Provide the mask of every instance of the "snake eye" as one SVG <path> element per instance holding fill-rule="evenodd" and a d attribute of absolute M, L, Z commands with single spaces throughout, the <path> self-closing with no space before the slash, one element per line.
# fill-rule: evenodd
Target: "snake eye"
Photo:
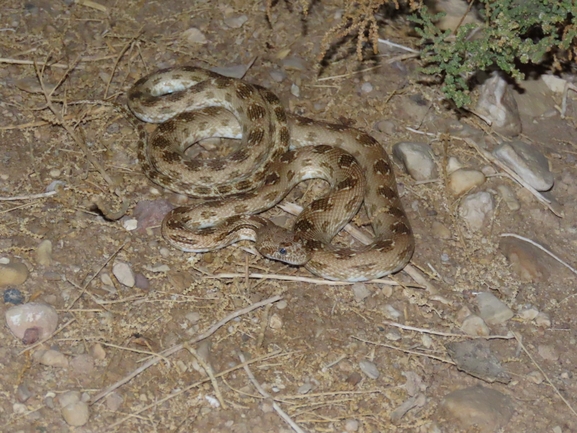
<path fill-rule="evenodd" d="M 285 248 L 281 247 L 282 248 L 278 248 L 280 249 L 278 250 L 281 255 L 285 255 L 287 254 L 287 250 Z"/>

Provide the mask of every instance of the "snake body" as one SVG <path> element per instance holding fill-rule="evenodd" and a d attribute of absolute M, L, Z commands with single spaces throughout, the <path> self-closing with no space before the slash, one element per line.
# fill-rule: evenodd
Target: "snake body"
<path fill-rule="evenodd" d="M 410 225 L 399 198 L 392 166 L 386 151 L 372 136 L 355 128 L 317 121 L 285 112 L 278 98 L 271 92 L 259 86 L 194 67 L 178 67 L 155 72 L 137 81 L 128 94 L 128 105 L 135 117 L 147 122 L 161 123 L 150 136 L 140 127 L 139 160 L 145 174 L 154 182 L 170 190 L 205 200 L 201 205 L 173 209 L 165 218 L 162 225 L 163 235 L 172 245 L 184 251 L 201 252 L 217 249 L 242 239 L 255 240 L 258 250 L 267 257 L 306 267 L 312 273 L 330 280 L 363 281 L 381 277 L 402 269 L 409 261 L 414 250 L 414 239 Z M 297 218 L 292 230 L 285 230 L 256 215 L 278 203 L 298 182 L 311 178 L 322 178 L 332 186 L 329 194 L 312 202 Z M 353 248 L 334 246 L 330 241 L 358 211 L 363 201 L 375 235 L 372 244 Z M 240 146 L 225 158 L 191 159 L 184 154 L 188 147 L 206 137 L 222 137 L 242 140 Z"/>

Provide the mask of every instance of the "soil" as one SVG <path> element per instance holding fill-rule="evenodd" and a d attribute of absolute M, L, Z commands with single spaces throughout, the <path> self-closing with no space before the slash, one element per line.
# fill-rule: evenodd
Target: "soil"
<path fill-rule="evenodd" d="M 88 1 L 6 0 L 0 15 L 1 44 L 0 93 L 1 112 L 0 193 L 4 198 L 42 193 L 59 181 L 56 195 L 0 202 L 0 256 L 25 263 L 31 275 L 20 287 L 27 301 L 46 302 L 57 308 L 63 330 L 30 351 L 4 327 L 0 331 L 0 417 L 3 431 L 38 432 L 82 431 L 235 432 L 288 432 L 292 430 L 274 409 L 276 404 L 306 432 L 453 431 L 438 409 L 447 393 L 479 384 L 504 394 L 515 410 L 501 431 L 516 432 L 577 431 L 577 367 L 575 301 L 576 275 L 536 248 L 515 267 L 507 260 L 501 234 L 515 233 L 534 240 L 570 263 L 577 253 L 576 170 L 575 102 L 569 97 L 566 119 L 555 112 L 536 117 L 523 116 L 523 139 L 531 142 L 549 159 L 556 184 L 550 194 L 562 205 L 563 217 L 559 217 L 506 176 L 494 175 L 478 189 L 493 192 L 497 205 L 490 223 L 479 232 L 470 232 L 458 213 L 459 200 L 446 189 L 446 158 L 454 156 L 467 166 L 480 169 L 490 164 L 463 141 L 441 134 L 444 122 L 458 116 L 444 104 L 439 88 L 423 84 L 416 59 L 385 47 L 380 55 L 358 62 L 354 39 L 336 40 L 327 64 L 318 71 L 323 36 L 339 22 L 341 7 L 337 1 L 314 2 L 305 18 L 285 1 L 274 5 L 269 25 L 265 1 Z M 274 90 L 289 110 L 317 119 L 346 123 L 369 132 L 389 150 L 398 141 L 430 142 L 441 173 L 438 182 L 416 182 L 395 165 L 403 201 L 418 242 L 411 264 L 421 270 L 429 289 L 402 271 L 383 282 L 334 286 L 299 269 L 260 258 L 248 243 L 205 254 L 184 253 L 169 246 L 161 237 L 158 220 L 144 229 L 127 230 L 138 203 L 181 205 L 193 202 L 156 186 L 141 173 L 136 157 L 137 136 L 131 123 L 112 104 L 126 102 L 125 92 L 140 77 L 159 68 L 188 64 L 209 67 L 249 66 L 244 79 Z M 489 327 L 493 336 L 515 331 L 515 338 L 489 340 L 491 349 L 512 379 L 507 384 L 480 379 L 455 368 L 445 346 L 458 339 L 464 308 L 477 312 L 476 292 L 491 292 L 517 313 L 532 306 L 550 317 L 551 326 L 541 326 L 518 315 L 505 323 Z M 284 300 L 240 315 L 221 325 L 208 337 L 158 361 L 90 406 L 90 418 L 83 427 L 70 427 L 63 419 L 57 400 L 60 394 L 74 389 L 91 399 L 141 366 L 152 354 L 193 339 L 232 313 L 279 294 Z M 50 367 L 34 361 L 34 350 L 54 348 L 71 360 L 88 353 L 95 366 Z M 416 48 L 409 25 L 401 19 L 381 25 L 381 37 Z M 123 261 L 137 274 L 135 287 L 119 284 L 111 268 Z M 497 186 L 511 186 L 521 206 L 514 212 L 498 199 Z M 51 263 L 40 264 L 36 250 L 42 240 L 52 241 Z M 262 397 L 241 365 L 240 354 L 250 361 L 249 368 L 270 397 Z M 401 404 L 421 394 L 425 398 L 405 414 L 392 416 Z M 102 209 L 119 210 L 123 200 L 129 206 L 124 217 L 117 220 L 103 217 Z M 289 201 L 310 196 L 310 183 L 293 192 Z M 450 230 L 450 237 L 439 236 L 433 225 L 439 222 Z M 486 130 L 474 116 L 460 121 Z M 365 367 L 367 362 L 379 372 L 375 379 Z M 433 134 L 435 138 L 410 131 L 407 127 Z M 289 275 L 293 280 L 275 280 L 274 275 Z M 108 179 L 90 161 L 100 163 Z M 199 31 L 207 40 L 197 44 Z"/>

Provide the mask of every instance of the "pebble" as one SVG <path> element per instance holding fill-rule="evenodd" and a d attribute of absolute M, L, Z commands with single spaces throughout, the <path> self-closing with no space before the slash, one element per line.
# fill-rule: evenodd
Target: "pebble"
<path fill-rule="evenodd" d="M 148 200 L 139 201 L 136 205 L 133 211 L 133 217 L 138 220 L 138 231 L 141 233 L 145 232 L 147 228 L 161 225 L 163 218 L 173 207 L 165 198 L 152 201 Z"/>
<path fill-rule="evenodd" d="M 379 131 L 389 135 L 394 135 L 397 130 L 397 128 L 395 122 L 391 120 L 385 119 L 386 120 L 381 120 L 376 123 L 375 128 Z"/>
<path fill-rule="evenodd" d="M 456 365 L 459 370 L 467 373 L 472 376 L 483 380 L 492 383 L 496 381 L 507 384 L 511 381 L 511 377 L 503 368 L 499 360 L 493 353 L 489 341 L 478 339 L 476 340 L 465 340 L 452 342 L 445 344 L 447 352 Z"/>
<path fill-rule="evenodd" d="M 37 247 L 35 252 L 36 254 L 36 260 L 39 265 L 44 266 L 50 266 L 53 260 L 52 257 L 52 242 L 49 240 L 43 240 Z"/>
<path fill-rule="evenodd" d="M 150 288 L 150 283 L 148 279 L 144 275 L 140 273 L 136 273 L 135 276 L 135 287 L 136 287 L 143 290 L 149 290 Z"/>
<path fill-rule="evenodd" d="M 183 32 L 182 36 L 185 41 L 190 45 L 205 44 L 207 43 L 207 39 L 203 32 L 199 28 L 192 27 Z"/>
<path fill-rule="evenodd" d="M 368 377 L 372 379 L 376 379 L 380 376 L 380 372 L 379 371 L 374 363 L 368 360 L 364 360 L 360 361 L 359 366 L 362 372 Z"/>
<path fill-rule="evenodd" d="M 543 382 L 544 378 L 542 374 L 539 371 L 535 370 L 526 375 L 527 379 L 536 384 L 540 384 Z"/>
<path fill-rule="evenodd" d="M 8 309 L 5 314 L 7 326 L 16 338 L 23 340 L 26 336 L 27 330 L 35 330 L 37 339 L 44 339 L 50 337 L 56 329 L 58 322 L 58 315 L 55 309 L 50 305 L 38 303 L 27 303 L 14 306 Z M 29 344 L 35 343 L 27 338 Z"/>
<path fill-rule="evenodd" d="M 301 394 L 306 394 L 312 390 L 314 386 L 312 383 L 308 382 L 306 382 L 297 389 L 297 393 L 303 395 Z"/>
<path fill-rule="evenodd" d="M 58 351 L 53 349 L 49 349 L 44 351 L 40 350 L 34 353 L 34 358 L 40 363 L 47 366 L 57 367 L 64 368 L 68 367 L 69 363 L 65 355 Z"/>
<path fill-rule="evenodd" d="M 272 329 L 281 329 L 283 326 L 283 321 L 279 314 L 274 313 L 276 314 L 272 314 L 269 320 L 269 327 Z"/>
<path fill-rule="evenodd" d="M 535 319 L 538 316 L 539 312 L 535 307 L 530 307 L 520 311 L 518 314 L 519 318 L 523 320 L 524 321 L 531 321 Z"/>
<path fill-rule="evenodd" d="M 512 211 L 516 211 L 520 209 L 520 205 L 512 189 L 507 185 L 498 185 L 496 188 L 506 205 L 508 209 Z"/>
<path fill-rule="evenodd" d="M 472 431 L 472 429 L 480 433 L 493 433 L 505 427 L 511 418 L 514 412 L 514 407 L 509 397 L 498 391 L 478 385 L 471 387 L 454 391 L 445 396 L 439 407 L 439 411 L 453 431 Z"/>
<path fill-rule="evenodd" d="M 292 95 L 298 98 L 299 96 L 300 98 L 300 88 L 297 84 L 293 83 L 291 86 L 290 91 Z"/>
<path fill-rule="evenodd" d="M 488 218 L 492 213 L 494 208 L 493 198 L 490 193 L 483 191 L 468 195 L 462 201 L 459 210 L 459 214 L 467 224 L 470 230 L 474 232 L 481 230 L 485 225 Z"/>
<path fill-rule="evenodd" d="M 274 81 L 278 83 L 282 82 L 286 77 L 286 73 L 284 71 L 276 69 L 272 69 L 274 70 L 270 70 L 269 73 L 270 76 L 273 80 Z"/>
<path fill-rule="evenodd" d="M 493 154 L 507 165 L 526 182 L 538 191 L 548 191 L 553 187 L 554 181 L 554 177 L 549 168 L 549 163 L 546 157 L 542 154 L 533 146 L 527 143 L 518 140 L 508 143 L 506 141 L 493 150 Z"/>
<path fill-rule="evenodd" d="M 451 239 L 452 235 L 450 230 L 443 224 L 441 222 L 435 221 L 434 221 L 432 225 L 432 233 L 436 238 L 446 240 Z"/>
<path fill-rule="evenodd" d="M 246 15 L 241 15 L 237 16 L 231 16 L 224 19 L 224 23 L 230 28 L 235 29 L 241 28 L 248 20 L 248 16 Z"/>
<path fill-rule="evenodd" d="M 480 171 L 472 169 L 461 168 L 454 171 L 448 176 L 448 187 L 451 191 L 453 195 L 458 196 L 472 189 L 485 183 L 486 179 L 485 175 Z"/>
<path fill-rule="evenodd" d="M 60 408 L 62 408 L 70 404 L 72 404 L 81 401 L 81 393 L 78 391 L 67 391 L 63 393 L 58 395 L 57 400 L 60 406 Z"/>
<path fill-rule="evenodd" d="M 364 82 L 361 86 L 361 92 L 367 94 L 365 93 L 369 93 L 373 91 L 373 85 L 369 82 Z"/>
<path fill-rule="evenodd" d="M 10 263 L 0 263 L 0 286 L 17 286 L 22 284 L 28 279 L 29 274 L 28 268 L 23 263 L 15 261 L 11 261 Z"/>
<path fill-rule="evenodd" d="M 464 319 L 461 325 L 461 330 L 468 335 L 477 336 L 487 336 L 490 334 L 490 330 L 482 318 L 476 315 L 470 315 Z"/>
<path fill-rule="evenodd" d="M 352 289 L 355 299 L 356 302 L 361 302 L 365 299 L 371 295 L 371 291 L 366 287 L 366 284 L 362 283 L 357 283 L 353 284 Z"/>
<path fill-rule="evenodd" d="M 287 301 L 283 299 L 275 303 L 275 307 L 279 310 L 284 310 L 288 305 Z"/>
<path fill-rule="evenodd" d="M 506 81 L 499 72 L 495 71 L 490 78 L 485 81 L 479 88 L 479 97 L 476 108 L 476 111 L 490 120 L 492 129 L 501 134 L 508 136 L 516 136 L 521 132 L 522 126 L 518 108 L 513 91 Z"/>
<path fill-rule="evenodd" d="M 355 432 L 359 430 L 360 424 L 358 420 L 352 419 L 350 419 L 345 421 L 345 425 L 344 428 L 346 432 Z"/>
<path fill-rule="evenodd" d="M 79 402 L 69 404 L 61 409 L 62 416 L 68 425 L 75 426 L 82 426 L 87 423 L 90 415 L 89 412 L 89 407 L 87 403 L 81 401 L 77 401 Z"/>
<path fill-rule="evenodd" d="M 559 358 L 559 354 L 558 352 L 553 346 L 549 345 L 539 345 L 537 349 L 539 354 L 544 360 L 551 361 L 557 361 Z"/>
<path fill-rule="evenodd" d="M 102 360 L 106 358 L 106 352 L 100 343 L 94 343 L 90 348 L 89 352 L 94 359 L 97 360 Z"/>
<path fill-rule="evenodd" d="M 481 318 L 489 325 L 495 325 L 504 323 L 512 318 L 514 314 L 512 310 L 495 296 L 491 293 L 487 292 L 482 292 L 477 294 L 477 303 L 480 313 Z"/>
<path fill-rule="evenodd" d="M 550 328 L 552 324 L 550 318 L 548 314 L 543 312 L 540 312 L 535 319 L 535 324 L 540 327 L 545 328 Z"/>
<path fill-rule="evenodd" d="M 134 273 L 130 266 L 126 263 L 122 262 L 116 262 L 113 266 L 112 272 L 119 282 L 125 286 L 130 288 L 134 287 L 136 282 Z"/>
<path fill-rule="evenodd" d="M 542 253 L 518 239 L 512 238 L 502 238 L 499 244 L 499 249 L 509 262 L 513 271 L 521 281 L 532 282 L 542 282 L 549 279 L 550 274 L 542 258 Z"/>
<path fill-rule="evenodd" d="M 112 412 L 116 412 L 120 407 L 122 404 L 124 400 L 122 396 L 116 392 L 111 392 L 111 393 L 107 395 L 105 403 L 108 410 Z"/>
<path fill-rule="evenodd" d="M 430 146 L 424 143 L 408 142 L 398 142 L 393 147 L 393 156 L 402 163 L 406 170 L 412 178 L 418 181 L 422 181 L 436 179 L 438 176 L 436 167 Z"/>
<path fill-rule="evenodd" d="M 19 384 L 17 388 L 16 393 L 16 397 L 19 402 L 22 403 L 26 402 L 32 395 L 32 394 L 26 384 Z"/>
<path fill-rule="evenodd" d="M 402 313 L 389 304 L 385 304 L 385 305 L 381 307 L 381 310 L 384 314 L 387 319 L 396 321 L 398 319 L 402 316 Z"/>
<path fill-rule="evenodd" d="M 70 365 L 74 371 L 76 373 L 80 375 L 87 375 L 91 374 L 94 370 L 94 359 L 91 355 L 87 354 L 81 354 L 81 355 L 74 356 L 70 362 Z"/>
<path fill-rule="evenodd" d="M 286 69 L 291 69 L 300 71 L 304 71 L 308 69 L 304 60 L 298 57 L 286 57 L 281 60 L 281 65 Z"/>
<path fill-rule="evenodd" d="M 463 168 L 463 164 L 455 157 L 451 157 L 450 156 L 447 162 L 447 167 L 446 169 L 449 174 L 453 172 L 462 168 Z"/>
<path fill-rule="evenodd" d="M 22 304 L 24 301 L 24 296 L 20 290 L 13 288 L 9 288 L 5 290 L 3 295 L 3 299 L 5 303 L 10 303 L 16 305 Z"/>

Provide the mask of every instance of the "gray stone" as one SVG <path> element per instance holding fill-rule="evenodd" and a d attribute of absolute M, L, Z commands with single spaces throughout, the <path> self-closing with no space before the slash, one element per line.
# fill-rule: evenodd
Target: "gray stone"
<path fill-rule="evenodd" d="M 553 187 L 554 181 L 554 177 L 549 168 L 549 164 L 547 158 L 543 155 L 533 146 L 521 141 L 514 141 L 509 143 L 503 143 L 492 152 L 495 156 L 506 164 L 526 182 L 538 191 L 548 191 Z"/>
<path fill-rule="evenodd" d="M 393 156 L 404 165 L 406 170 L 412 178 L 418 181 L 422 181 L 435 179 L 438 176 L 435 162 L 429 145 L 423 143 L 407 142 L 398 142 L 393 147 Z"/>

